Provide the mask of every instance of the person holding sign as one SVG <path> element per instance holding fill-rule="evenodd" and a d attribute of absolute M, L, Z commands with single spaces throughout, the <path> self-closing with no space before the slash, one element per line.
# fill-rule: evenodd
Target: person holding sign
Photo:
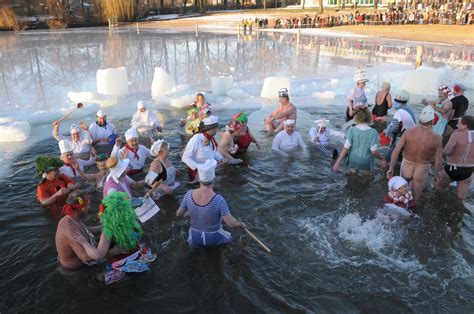
<path fill-rule="evenodd" d="M 203 164 L 198 164 L 197 169 L 198 169 L 200 188 L 187 191 L 177 212 L 177 217 L 190 217 L 191 222 L 191 226 L 189 230 L 188 243 L 192 246 L 196 246 L 200 247 L 207 246 L 216 246 L 231 243 L 233 239 L 231 233 L 226 231 L 222 227 L 222 220 L 230 227 L 239 227 L 245 229 L 247 224 L 237 221 L 231 214 L 226 201 L 221 195 L 217 194 L 213 191 L 213 186 L 215 175 L 215 170 L 217 163 L 214 159 L 210 159 Z"/>

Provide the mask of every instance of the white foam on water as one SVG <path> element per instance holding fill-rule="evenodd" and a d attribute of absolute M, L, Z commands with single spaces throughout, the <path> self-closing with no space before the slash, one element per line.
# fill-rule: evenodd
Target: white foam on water
<path fill-rule="evenodd" d="M 270 77 L 265 78 L 261 92 L 260 96 L 264 98 L 267 98 L 274 99 L 278 98 L 278 91 L 283 88 L 289 89 L 288 90 L 290 96 L 291 98 L 291 82 L 289 78 L 285 77 L 272 76 Z"/>
<path fill-rule="evenodd" d="M 153 99 L 154 99 L 167 93 L 174 91 L 176 84 L 175 80 L 162 68 L 160 67 L 155 67 L 154 76 L 154 77 L 151 88 L 151 95 Z"/>
<path fill-rule="evenodd" d="M 228 91 L 232 90 L 233 84 L 233 77 L 231 76 L 213 76 L 215 77 L 211 77 L 212 93 L 215 96 L 226 96 Z"/>
<path fill-rule="evenodd" d="M 335 88 L 338 84 L 339 80 L 334 78 L 332 80 L 331 78 L 330 84 L 332 88 Z"/>
<path fill-rule="evenodd" d="M 338 219 L 336 211 L 319 217 L 307 219 L 299 222 L 298 225 L 306 231 L 305 239 L 311 239 L 310 245 L 317 255 L 323 257 L 330 267 L 338 267 L 342 264 L 347 264 L 356 267 L 360 267 L 364 265 L 371 265 L 390 270 L 396 270 L 405 272 L 422 271 L 423 266 L 416 257 L 408 255 L 402 250 L 398 250 L 398 244 L 404 240 L 405 234 L 404 228 L 399 228 L 400 224 L 391 224 L 381 223 L 380 218 L 368 219 L 364 219 L 357 213 L 352 213 L 346 214 Z"/>
<path fill-rule="evenodd" d="M 127 70 L 125 67 L 118 67 L 120 68 L 115 68 L 99 69 L 96 74 L 97 86 L 97 92 L 104 95 L 113 96 L 123 96 L 128 94 L 128 84 L 129 86 Z"/>
<path fill-rule="evenodd" d="M 92 103 L 96 103 L 101 105 L 99 106 L 106 107 L 116 105 L 118 102 L 118 98 L 115 96 L 109 96 L 101 94 L 90 92 L 75 92 L 72 91 L 68 92 L 67 97 L 73 102 Z"/>

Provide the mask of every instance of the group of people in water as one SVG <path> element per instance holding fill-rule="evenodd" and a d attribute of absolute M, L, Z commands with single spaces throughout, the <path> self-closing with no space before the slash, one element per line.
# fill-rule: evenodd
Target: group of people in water
<path fill-rule="evenodd" d="M 172 193 L 181 185 L 176 179 L 180 172 L 169 159 L 170 144 L 159 136 L 163 129 L 156 113 L 140 101 L 123 140 L 113 123 L 108 120 L 104 111 L 98 110 L 95 122 L 88 126 L 83 122 L 69 126 L 69 135 L 61 134 L 59 121 L 53 123 L 53 136 L 59 143 L 60 157 L 42 156 L 36 159 L 36 171 L 42 177 L 37 189 L 37 199 L 42 205 L 61 208 L 64 217 L 58 223 L 56 241 L 59 262 L 62 267 L 72 270 L 106 260 L 110 266 L 104 280 L 109 283 L 118 280 L 127 272 L 148 270 L 148 264 L 156 258 L 149 248 L 140 243 L 142 229 L 134 209 L 145 201 L 137 195 L 156 200 Z M 433 163 L 435 188 L 442 189 L 453 181 L 457 182 L 457 197 L 464 202 L 467 198 L 474 168 L 474 117 L 465 115 L 469 105 L 463 84 L 453 85 L 454 97 L 450 99 L 451 88 L 440 85 L 437 101 L 423 100 L 424 107 L 417 121 L 414 113 L 408 106 L 409 94 L 401 89 L 392 100 L 390 84 L 384 83 L 376 95 L 374 108 L 370 111 L 364 89 L 369 77 L 364 69 L 357 69 L 354 76 L 355 87 L 347 95 L 346 122 L 340 131 L 330 127 L 328 118 L 317 119 L 309 132 L 309 146 L 297 130 L 297 108 L 290 100 L 288 89 L 283 88 L 278 91 L 279 107 L 265 118 L 262 125 L 267 135 L 274 137 L 271 147 L 278 155 L 287 156 L 296 150 L 307 150 L 308 146 L 317 148 L 323 157 L 334 158 L 333 171 L 338 172 L 344 164 L 350 174 L 370 175 L 377 158 L 382 169 L 388 168 L 387 173 L 389 191 L 384 201 L 402 208 L 413 210 L 423 191 Z M 248 114 L 241 112 L 235 114 L 220 135 L 220 143 L 215 140 L 220 128 L 218 119 L 203 93 L 198 93 L 195 101 L 186 110 L 187 116 L 179 122 L 183 130 L 181 136 L 187 143 L 181 158 L 187 169 L 189 180 L 185 183 L 200 185 L 186 192 L 176 215 L 190 218 L 188 242 L 191 246 L 213 246 L 232 242 L 232 235 L 223 229 L 222 220 L 229 227 L 246 228 L 246 224 L 233 217 L 224 197 L 214 192 L 215 170 L 223 164 L 237 164 L 253 142 L 259 150 L 260 144 L 248 128 Z M 101 225 L 87 226 L 80 221 L 87 211 L 92 190 L 99 191 L 102 197 L 99 213 Z M 395 177 L 395 165 L 401 160 L 400 175 Z M 394 117 L 388 120 L 389 109 L 395 109 Z M 387 154 L 381 154 L 380 146 L 387 146 Z M 98 243 L 93 237 L 100 234 Z M 443 168 L 443 155 L 447 162 Z M 87 181 L 90 188 L 83 189 Z M 91 172 L 95 163 L 97 171 Z"/>

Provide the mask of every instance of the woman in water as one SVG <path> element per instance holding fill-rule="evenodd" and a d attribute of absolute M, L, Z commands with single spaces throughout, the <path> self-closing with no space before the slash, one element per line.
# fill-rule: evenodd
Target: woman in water
<path fill-rule="evenodd" d="M 212 159 L 198 165 L 199 179 L 200 187 L 194 190 L 189 190 L 185 195 L 181 204 L 177 212 L 177 217 L 190 217 L 191 223 L 188 236 L 188 243 L 192 246 L 215 246 L 230 243 L 233 239 L 231 233 L 222 229 L 222 220 L 230 227 L 235 227 L 246 228 L 245 223 L 237 221 L 230 213 L 227 203 L 223 197 L 213 191 L 216 164 L 218 163 Z"/>
<path fill-rule="evenodd" d="M 384 82 L 380 91 L 378 91 L 375 97 L 375 105 L 372 110 L 372 116 L 374 123 L 376 129 L 379 133 L 386 128 L 388 110 L 392 108 L 392 98 L 390 92 L 391 85 L 387 82 Z"/>
<path fill-rule="evenodd" d="M 155 158 L 150 165 L 149 171 L 145 178 L 145 183 L 150 189 L 149 194 L 156 199 L 164 195 L 172 194 L 173 192 L 180 184 L 175 181 L 176 177 L 177 171 L 168 158 L 169 152 L 169 144 L 164 140 L 158 140 L 151 146 L 150 152 Z"/>
<path fill-rule="evenodd" d="M 445 188 L 453 181 L 457 181 L 457 197 L 464 202 L 469 194 L 469 189 L 472 179 L 472 174 L 474 170 L 474 117 L 467 115 L 460 118 L 457 125 L 457 131 L 452 134 L 447 144 L 443 150 L 443 155 L 445 155 L 447 160 L 447 164 L 441 172 L 437 184 L 437 189 Z"/>
<path fill-rule="evenodd" d="M 106 179 L 103 190 L 103 196 L 104 198 L 113 192 L 125 192 L 131 200 L 133 196 L 133 189 L 138 189 L 144 187 L 144 181 L 136 182 L 127 176 L 127 172 L 129 164 L 129 159 L 120 160 L 113 156 L 107 159 L 106 165 L 110 172 Z"/>
<path fill-rule="evenodd" d="M 347 155 L 347 164 L 350 172 L 354 173 L 360 171 L 364 174 L 369 174 L 373 167 L 374 157 L 380 160 L 382 169 L 386 168 L 386 162 L 382 155 L 377 150 L 377 145 L 379 140 L 377 131 L 369 126 L 372 121 L 371 118 L 371 113 L 366 105 L 365 107 L 356 107 L 354 118 L 356 125 L 349 128 L 346 134 L 346 141 L 339 157 L 333 167 L 335 173 L 339 170 L 341 163 Z"/>
<path fill-rule="evenodd" d="M 440 85 L 438 89 L 438 97 L 439 97 L 437 101 L 428 101 L 425 99 L 422 100 L 422 104 L 431 106 L 434 110 L 436 114 L 437 119 L 435 119 L 435 123 L 433 127 L 433 131 L 442 137 L 443 137 L 446 129 L 447 124 L 451 116 L 452 108 L 452 104 L 448 97 L 451 92 L 450 88 L 444 85 Z"/>
<path fill-rule="evenodd" d="M 346 111 L 346 122 L 347 122 L 353 119 L 355 114 L 355 107 L 367 107 L 367 98 L 364 89 L 368 81 L 367 71 L 360 69 L 356 69 L 354 76 L 354 82 L 356 82 L 356 86 L 350 91 L 347 97 L 348 105 Z"/>

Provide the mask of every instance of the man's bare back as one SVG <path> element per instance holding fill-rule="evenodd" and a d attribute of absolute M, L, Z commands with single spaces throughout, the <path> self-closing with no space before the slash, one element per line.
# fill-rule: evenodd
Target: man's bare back
<path fill-rule="evenodd" d="M 437 149 L 439 149 L 441 142 L 441 137 L 434 132 L 429 128 L 419 125 L 419 126 L 412 128 L 407 129 L 404 134 L 405 138 L 405 144 L 404 148 L 403 157 L 405 160 L 420 164 L 429 164 L 434 161 Z"/>
<path fill-rule="evenodd" d="M 79 222 L 75 221 L 71 217 L 65 216 L 59 221 L 57 229 L 55 241 L 59 259 L 61 265 L 69 269 L 77 269 L 85 265 L 83 261 L 92 260 L 87 254 L 83 246 L 71 238 L 73 234 L 78 233 L 83 235 L 87 240 L 88 236 Z"/>

